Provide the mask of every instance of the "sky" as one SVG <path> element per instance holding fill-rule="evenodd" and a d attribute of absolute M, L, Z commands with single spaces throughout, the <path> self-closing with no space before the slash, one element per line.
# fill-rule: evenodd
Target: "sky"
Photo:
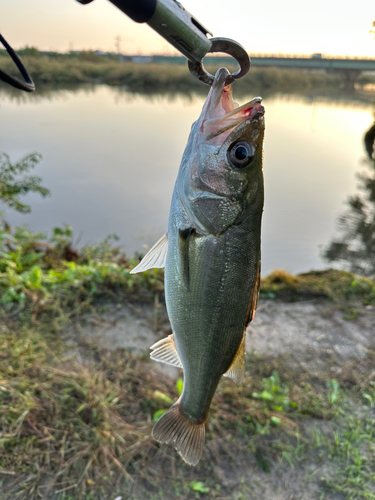
<path fill-rule="evenodd" d="M 183 5 L 205 26 L 217 37 L 225 37 L 234 39 L 243 45 L 249 53 L 256 54 L 266 53 L 281 54 L 310 54 L 318 52 L 330 55 L 375 57 L 375 38 L 369 32 L 375 19 L 375 0 L 359 0 L 346 6 L 342 0 L 316 0 L 312 2 L 303 2 L 299 0 L 264 0 L 260 1 L 233 0 L 181 0 Z M 121 36 L 120 49 L 123 54 L 172 54 L 176 52 L 164 40 L 147 25 L 135 23 L 107 0 L 96 0 L 85 6 L 74 0 L 0 0 L 0 32 L 14 48 L 18 49 L 28 45 L 44 50 L 66 51 L 71 50 L 92 50 L 115 51 L 115 37 Z"/>

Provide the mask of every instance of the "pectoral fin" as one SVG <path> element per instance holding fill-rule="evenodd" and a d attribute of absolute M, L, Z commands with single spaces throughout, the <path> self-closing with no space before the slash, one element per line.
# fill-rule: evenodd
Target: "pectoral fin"
<path fill-rule="evenodd" d="M 180 247 L 182 252 L 181 259 L 184 271 L 183 273 L 185 277 L 185 281 L 188 293 L 190 290 L 190 262 L 189 247 L 191 238 L 194 232 L 194 228 L 189 228 L 182 231 L 181 229 L 179 232 L 181 244 Z"/>
<path fill-rule="evenodd" d="M 160 239 L 157 242 L 147 253 L 139 264 L 133 269 L 129 272 L 132 274 L 145 271 L 149 269 L 156 268 L 164 268 L 167 254 L 168 246 L 168 236 L 166 232 L 165 235 Z"/>
<path fill-rule="evenodd" d="M 230 367 L 228 371 L 224 375 L 224 376 L 232 379 L 235 383 L 239 385 L 243 382 L 245 371 L 245 337 L 246 333 L 244 332 L 243 337 L 241 341 L 240 345 Z"/>
<path fill-rule="evenodd" d="M 182 363 L 178 354 L 176 348 L 174 340 L 174 333 L 166 338 L 162 339 L 151 346 L 150 348 L 152 351 L 150 355 L 151 359 L 161 362 L 166 363 L 179 368 L 183 368 Z"/>

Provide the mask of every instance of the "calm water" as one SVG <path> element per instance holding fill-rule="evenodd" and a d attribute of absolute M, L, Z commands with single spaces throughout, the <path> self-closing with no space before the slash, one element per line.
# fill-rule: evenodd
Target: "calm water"
<path fill-rule="evenodd" d="M 25 200 L 33 206 L 30 216 L 7 211 L 6 218 L 11 224 L 26 224 L 34 230 L 48 231 L 64 222 L 72 226 L 76 236 L 82 235 L 81 244 L 95 242 L 112 233 L 118 234 L 125 251 L 130 255 L 153 244 L 166 230 L 171 196 L 180 161 L 192 123 L 199 115 L 205 97 L 162 96 L 154 97 L 140 96 L 104 86 L 58 91 L 46 96 L 0 93 L 0 151 L 6 151 L 13 161 L 32 151 L 40 152 L 44 159 L 35 172 L 53 193 L 47 200 L 32 194 Z M 264 166 L 266 195 L 262 239 L 262 266 L 264 275 L 277 267 L 296 273 L 328 266 L 321 258 L 321 251 L 330 241 L 335 233 L 337 218 L 344 209 L 345 199 L 356 191 L 357 181 L 355 174 L 363 169 L 362 135 L 372 122 L 372 100 L 350 101 L 277 95 L 263 99 L 266 110 L 266 132 Z M 254 96 L 250 95 L 239 98 L 240 104 Z"/>

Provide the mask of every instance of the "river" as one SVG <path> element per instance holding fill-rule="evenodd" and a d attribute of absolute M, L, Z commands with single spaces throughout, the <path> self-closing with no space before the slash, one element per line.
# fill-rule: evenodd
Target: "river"
<path fill-rule="evenodd" d="M 99 241 L 109 234 L 116 233 L 126 253 L 131 256 L 136 251 L 143 252 L 166 231 L 171 196 L 179 165 L 192 122 L 198 117 L 204 100 L 204 95 L 138 95 L 119 88 L 98 85 L 29 95 L 0 90 L 0 150 L 9 154 L 14 161 L 33 151 L 42 153 L 43 159 L 34 172 L 52 192 L 52 197 L 43 199 L 36 195 L 28 195 L 24 200 L 32 205 L 32 212 L 26 216 L 7 209 L 4 218 L 13 225 L 26 224 L 33 230 L 50 232 L 52 228 L 65 222 L 72 226 L 80 245 Z M 345 200 L 356 191 L 358 181 L 355 174 L 363 170 L 365 154 L 362 144 L 363 133 L 372 123 L 373 106 L 370 97 L 347 98 L 273 94 L 263 100 L 266 111 L 266 132 L 264 148 L 264 170 L 266 195 L 262 235 L 262 263 L 263 275 L 278 267 L 295 273 L 328 267 L 321 254 L 336 232 L 337 219 L 344 209 Z M 254 96 L 249 94 L 238 99 L 241 104 Z"/>

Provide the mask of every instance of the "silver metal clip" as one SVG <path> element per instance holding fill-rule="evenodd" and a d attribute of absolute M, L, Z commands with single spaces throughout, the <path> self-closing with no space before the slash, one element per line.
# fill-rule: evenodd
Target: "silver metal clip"
<path fill-rule="evenodd" d="M 212 44 L 210 50 L 206 53 L 214 53 L 221 52 L 230 55 L 241 65 L 239 70 L 229 75 L 226 79 L 226 83 L 227 85 L 243 77 L 249 71 L 251 62 L 248 54 L 244 48 L 238 43 L 233 40 L 225 38 L 213 38 L 209 39 Z M 197 63 L 188 61 L 188 67 L 192 75 L 204 83 L 211 86 L 215 77 L 206 70 L 203 64 L 203 59 Z"/>

